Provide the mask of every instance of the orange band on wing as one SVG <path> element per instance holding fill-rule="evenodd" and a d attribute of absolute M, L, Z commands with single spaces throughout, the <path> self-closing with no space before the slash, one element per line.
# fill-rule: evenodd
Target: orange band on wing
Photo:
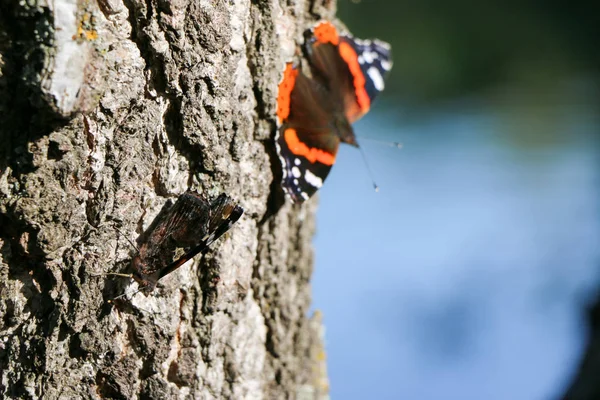
<path fill-rule="evenodd" d="M 300 70 L 293 68 L 292 63 L 287 63 L 284 72 L 283 77 L 280 83 L 278 88 L 277 109 L 277 115 L 280 123 L 287 119 L 290 113 L 290 104 L 291 94 L 295 85 L 296 78 Z"/>
<path fill-rule="evenodd" d="M 339 36 L 335 27 L 328 21 L 324 21 L 317 24 L 313 29 L 313 33 L 318 42 L 323 43 L 330 43 L 334 45 L 338 45 L 339 41 Z"/>
<path fill-rule="evenodd" d="M 357 101 L 363 115 L 368 112 L 371 102 L 365 87 L 366 81 L 360 66 L 356 52 L 351 45 L 343 41 L 339 45 L 339 53 L 342 58 L 347 64 L 354 79 L 353 84 Z"/>
<path fill-rule="evenodd" d="M 285 130 L 284 135 L 284 139 L 291 152 L 296 155 L 305 157 L 309 162 L 314 163 L 317 161 L 326 165 L 333 165 L 335 161 L 335 155 L 332 154 L 320 149 L 314 148 L 310 148 L 299 140 L 297 133 L 295 129 L 290 128 Z"/>

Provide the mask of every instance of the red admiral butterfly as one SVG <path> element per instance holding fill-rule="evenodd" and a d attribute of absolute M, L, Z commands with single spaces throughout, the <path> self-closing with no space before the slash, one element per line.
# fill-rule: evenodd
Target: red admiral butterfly
<path fill-rule="evenodd" d="M 312 79 L 303 74 L 299 66 L 290 63 L 286 64 L 284 74 L 279 86 L 277 105 L 278 129 L 275 140 L 278 155 L 283 165 L 282 187 L 294 203 L 300 203 L 311 197 L 322 185 L 334 162 L 340 141 L 358 147 L 351 124 L 367 113 L 376 95 L 384 89 L 384 76 L 392 67 L 390 44 L 377 40 L 360 40 L 347 35 L 339 34 L 336 28 L 328 21 L 322 21 L 308 31 L 304 49 L 311 67 Z"/>
<path fill-rule="evenodd" d="M 160 279 L 178 268 L 198 254 L 206 251 L 209 245 L 230 229 L 233 224 L 240 218 L 244 210 L 238 206 L 226 194 L 222 194 L 210 203 L 192 191 L 188 191 L 179 197 L 173 206 L 155 220 L 140 246 L 138 255 L 133 259 L 132 266 L 134 271 L 132 276 L 140 286 L 140 290 L 147 294 L 153 290 Z M 173 262 L 174 254 L 178 248 L 184 248 L 186 253 Z"/>

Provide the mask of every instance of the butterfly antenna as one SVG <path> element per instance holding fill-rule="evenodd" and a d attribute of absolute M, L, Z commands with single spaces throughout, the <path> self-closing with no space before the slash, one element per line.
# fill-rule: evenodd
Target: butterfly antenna
<path fill-rule="evenodd" d="M 382 140 L 365 137 L 361 137 L 360 140 L 362 141 L 366 140 L 372 142 L 373 142 L 400 149 L 402 149 L 403 145 L 401 142 L 389 141 Z"/>
<path fill-rule="evenodd" d="M 118 296 L 117 296 L 112 299 L 107 300 L 107 303 L 112 304 L 114 301 L 124 297 L 128 295 L 127 294 L 126 292 L 122 294 Z M 130 294 L 130 296 L 134 296 L 135 295 L 143 290 L 143 288 L 141 288 Z"/>
<path fill-rule="evenodd" d="M 138 306 L 133 306 L 137 309 L 152 316 L 153 320 L 155 317 L 156 313 L 153 312 L 145 309 Z M 107 301 L 108 304 L 114 304 L 114 301 L 121 298 L 125 297 L 128 293 L 124 293 L 112 299 L 108 300 Z M 130 294 L 132 296 L 133 296 L 143 290 L 144 289 L 140 289 Z"/>
<path fill-rule="evenodd" d="M 129 242 L 134 249 L 139 253 L 139 250 L 135 243 L 129 239 L 126 235 L 115 226 L 113 226 L 114 229 Z"/>
<path fill-rule="evenodd" d="M 361 154 L 366 167 L 374 189 L 376 193 L 377 192 L 379 191 L 379 188 L 374 179 L 374 175 L 367 160 L 366 156 L 362 147 L 359 146 L 359 150 Z"/>
<path fill-rule="evenodd" d="M 117 273 L 112 272 L 108 272 L 106 273 L 96 274 L 92 273 L 89 275 L 97 277 L 104 276 L 117 276 L 129 278 L 133 278 L 133 274 Z"/>

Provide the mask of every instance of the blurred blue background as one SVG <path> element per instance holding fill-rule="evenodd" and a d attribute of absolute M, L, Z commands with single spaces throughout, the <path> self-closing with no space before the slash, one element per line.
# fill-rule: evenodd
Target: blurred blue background
<path fill-rule="evenodd" d="M 419 2 L 364 1 L 357 3 L 339 0 L 338 15 L 358 38 L 378 37 L 392 43 L 395 64 L 386 89 L 367 116 L 354 126 L 381 190 L 373 193 L 367 169 L 358 150 L 342 145 L 334 168 L 319 193 L 318 230 L 315 239 L 314 308 L 323 311 L 332 399 L 389 399 L 534 400 L 559 399 L 575 374 L 587 340 L 585 306 L 594 300 L 600 280 L 600 133 L 597 41 L 600 37 L 597 7 L 554 5 L 539 1 Z M 402 150 L 370 142 L 366 138 L 403 142 Z"/>

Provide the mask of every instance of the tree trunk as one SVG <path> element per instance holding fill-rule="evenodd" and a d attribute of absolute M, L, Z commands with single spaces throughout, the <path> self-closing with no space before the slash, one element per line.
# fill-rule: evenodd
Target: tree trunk
<path fill-rule="evenodd" d="M 282 204 L 278 176 L 280 169 L 273 145 L 277 88 L 284 62 L 294 55 L 304 29 L 317 18 L 333 18 L 335 1 L 314 4 L 307 0 L 267 1 L 253 0 L 217 1 L 105 0 L 91 1 L 55 0 L 51 2 L 12 2 L 0 11 L 0 301 L 0 390 L 6 398 L 32 399 L 117 398 L 222 398 L 243 399 L 327 398 L 327 386 L 319 316 L 308 318 L 315 204 L 313 200 L 301 207 Z M 105 275 L 110 272 L 127 272 L 135 251 L 130 244 L 148 227 L 166 201 L 184 192 L 189 186 L 211 198 L 225 191 L 246 210 L 242 219 L 195 264 L 189 263 L 160 281 L 158 288 L 147 297 L 140 293 L 113 303 L 107 302 L 129 287 L 129 279 Z"/>

